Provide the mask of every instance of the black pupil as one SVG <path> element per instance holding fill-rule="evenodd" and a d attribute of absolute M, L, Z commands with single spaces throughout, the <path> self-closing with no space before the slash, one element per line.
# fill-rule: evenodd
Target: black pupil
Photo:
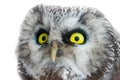
<path fill-rule="evenodd" d="M 79 37 L 76 36 L 75 39 L 77 42 L 79 39 Z"/>
<path fill-rule="evenodd" d="M 45 35 L 44 37 L 43 35 L 42 40 L 45 41 L 46 39 Z"/>

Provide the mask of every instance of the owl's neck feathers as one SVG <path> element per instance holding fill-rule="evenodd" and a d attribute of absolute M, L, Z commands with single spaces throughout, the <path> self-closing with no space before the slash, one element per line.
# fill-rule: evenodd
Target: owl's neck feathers
<path fill-rule="evenodd" d="M 107 62 L 105 61 L 106 64 L 102 64 L 105 65 L 99 68 L 94 72 L 92 72 L 90 76 L 87 76 L 87 80 L 100 80 L 98 79 L 103 80 L 116 80 L 120 79 L 120 66 L 118 57 L 115 56 L 114 60 L 112 59 L 111 61 L 110 58 Z"/>
<path fill-rule="evenodd" d="M 40 80 L 62 80 L 63 79 L 64 80 L 69 79 L 74 80 L 74 76 L 75 78 L 75 80 L 81 79 L 79 80 L 81 80 L 85 79 L 90 80 L 97 80 L 102 79 L 103 80 L 111 78 L 111 76 L 115 76 L 116 78 L 116 74 L 118 74 L 120 70 L 120 66 L 118 65 L 116 68 L 116 62 L 114 59 L 114 61 L 110 63 L 105 63 L 108 64 L 108 65 L 103 66 L 98 69 L 94 72 L 90 73 L 92 75 L 86 75 L 86 79 L 84 75 L 84 77 L 80 76 L 82 75 L 72 74 L 71 76 L 72 71 L 70 67 L 68 69 L 64 69 L 64 67 L 60 67 L 62 68 L 57 70 L 58 71 L 53 71 L 53 69 L 48 69 L 50 68 L 43 69 L 45 70 L 47 70 L 42 72 L 44 73 L 41 73 L 45 75 L 42 75 L 39 76 Z M 28 74 L 29 72 L 28 73 L 25 67 L 23 62 L 22 64 L 21 60 L 19 63 L 21 64 L 19 64 L 20 68 L 20 72 L 21 70 L 20 75 L 26 79 L 27 80 L 36 80 L 39 78 L 37 77 L 35 77 L 32 75 Z M 61 70 L 64 72 L 65 72 L 67 73 L 62 73 Z M 117 73 L 112 73 L 115 72 Z M 34 78 L 38 78 L 36 79 Z"/>

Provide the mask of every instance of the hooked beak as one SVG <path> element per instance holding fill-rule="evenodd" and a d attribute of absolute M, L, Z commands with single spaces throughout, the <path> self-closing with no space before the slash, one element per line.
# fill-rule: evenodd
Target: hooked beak
<path fill-rule="evenodd" d="M 57 42 L 53 42 L 51 48 L 51 57 L 53 62 L 55 62 L 57 56 L 56 55 L 58 50 L 58 46 Z"/>

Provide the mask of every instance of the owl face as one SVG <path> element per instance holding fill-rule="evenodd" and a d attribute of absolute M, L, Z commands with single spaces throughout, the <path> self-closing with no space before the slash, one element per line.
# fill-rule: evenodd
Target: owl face
<path fill-rule="evenodd" d="M 37 6 L 31 10 L 30 10 L 25 19 L 25 20 L 22 25 L 21 35 L 20 38 L 18 50 L 18 54 L 19 62 L 21 62 L 22 66 L 25 70 L 27 75 L 31 75 L 35 78 L 36 78 L 47 75 L 48 74 L 49 76 L 53 74 L 58 76 L 64 80 L 69 79 L 68 77 L 71 76 L 71 80 L 75 78 L 75 80 L 81 79 L 85 78 L 92 73 L 96 72 L 97 70 L 103 68 L 106 61 L 111 58 L 109 51 L 106 47 L 107 47 L 110 42 L 110 38 L 108 32 L 108 26 L 111 26 L 109 22 L 104 18 L 103 14 L 98 11 L 98 10 L 91 8 L 78 8 L 72 7 L 74 8 L 64 7 L 66 8 L 59 7 L 47 6 L 39 5 L 41 6 Z"/>

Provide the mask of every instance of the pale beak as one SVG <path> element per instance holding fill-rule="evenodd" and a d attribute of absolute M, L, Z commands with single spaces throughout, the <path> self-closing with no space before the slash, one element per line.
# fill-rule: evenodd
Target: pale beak
<path fill-rule="evenodd" d="M 57 56 L 56 56 L 58 49 L 57 41 L 56 43 L 55 41 L 52 45 L 51 50 L 51 57 L 53 62 L 55 62 Z"/>

